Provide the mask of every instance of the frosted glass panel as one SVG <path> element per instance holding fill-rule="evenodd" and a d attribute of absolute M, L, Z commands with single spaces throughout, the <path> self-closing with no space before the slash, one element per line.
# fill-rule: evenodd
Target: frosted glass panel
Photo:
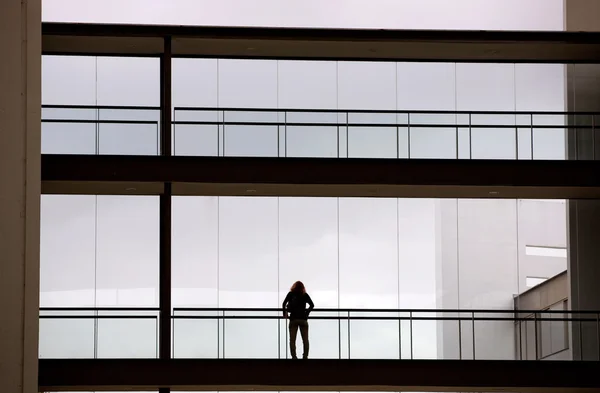
<path fill-rule="evenodd" d="M 396 201 L 392 199 L 344 198 L 339 200 L 340 288 L 340 308 L 396 308 L 398 304 L 398 279 L 397 208 Z"/>
<path fill-rule="evenodd" d="M 175 196 L 172 202 L 172 301 L 174 307 L 218 307 L 218 249 L 219 229 L 218 215 L 219 197 L 179 197 Z M 201 321 L 186 321 L 182 320 L 177 322 L 184 329 L 189 326 L 203 325 Z"/>
<path fill-rule="evenodd" d="M 121 105 L 144 106 L 159 106 L 160 102 L 160 62 L 158 58 L 109 57 L 97 57 L 97 105 Z"/>
<path fill-rule="evenodd" d="M 97 354 L 97 358 L 156 358 L 158 355 L 158 339 L 157 335 L 158 327 L 158 319 L 123 319 L 99 318 L 97 324 L 98 335 Z"/>
<path fill-rule="evenodd" d="M 174 107 L 179 107 L 183 106 L 192 107 L 217 107 L 218 87 L 218 59 L 198 59 L 174 58 L 172 61 L 172 103 Z"/>
<path fill-rule="evenodd" d="M 279 307 L 278 294 L 279 290 L 278 275 L 278 198 L 258 198 L 220 197 L 219 207 L 219 307 Z M 244 333 L 246 337 L 251 337 L 254 332 L 248 329 L 262 325 L 262 321 L 242 327 L 243 323 L 237 325 Z M 278 331 L 273 327 L 274 335 Z"/>
<path fill-rule="evenodd" d="M 158 204 L 159 198 L 155 196 L 98 196 L 97 205 L 97 266 L 96 270 L 97 306 L 127 306 L 132 307 L 151 306 L 158 307 L 159 212 Z"/>
<path fill-rule="evenodd" d="M 248 60 L 220 59 L 218 62 L 218 106 L 228 108 L 276 108 L 278 103 L 277 96 L 277 62 L 265 60 Z"/>
<path fill-rule="evenodd" d="M 242 156 L 265 157 L 277 157 L 279 153 L 278 136 L 278 126 L 233 126 L 229 125 L 225 127 L 223 134 L 224 142 L 225 156 Z"/>
<path fill-rule="evenodd" d="M 173 141 L 174 155 L 183 156 L 218 156 L 220 148 L 219 126 L 215 125 L 179 125 L 174 126 Z"/>
<path fill-rule="evenodd" d="M 94 358 L 95 336 L 95 323 L 93 318 L 72 319 L 66 318 L 41 318 L 39 326 L 39 355 L 40 359 L 49 358 Z"/>
<path fill-rule="evenodd" d="M 97 146 L 96 137 L 96 124 L 76 123 L 47 123 L 42 123 L 42 154 L 95 154 Z"/>
<path fill-rule="evenodd" d="M 159 155 L 159 139 L 160 139 L 158 122 L 155 124 L 99 124 L 98 145 L 99 154 L 124 155 Z"/>
<path fill-rule="evenodd" d="M 290 126 L 286 128 L 285 137 L 285 157 L 329 157 L 331 158 L 338 157 L 338 131 L 337 127 L 327 127 L 305 126 L 301 127 L 295 126 Z"/>
<path fill-rule="evenodd" d="M 95 244 L 96 228 L 95 205 L 96 197 L 80 195 L 41 195 L 40 267 L 40 307 L 89 307 L 95 305 L 95 283 L 96 251 Z M 47 320 L 48 325 L 60 324 L 60 320 Z M 85 324 L 80 320 L 75 322 Z"/>
<path fill-rule="evenodd" d="M 356 62 L 338 62 L 338 107 L 341 109 L 376 109 L 380 110 L 391 109 L 396 109 L 396 63 Z"/>
<path fill-rule="evenodd" d="M 337 63 L 332 61 L 279 61 L 278 68 L 278 102 L 280 108 L 328 109 L 333 109 L 337 108 Z"/>

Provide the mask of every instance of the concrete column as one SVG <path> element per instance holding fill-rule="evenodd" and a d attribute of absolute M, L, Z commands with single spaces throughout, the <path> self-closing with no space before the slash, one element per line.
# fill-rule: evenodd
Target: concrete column
<path fill-rule="evenodd" d="M 37 392 L 39 265 L 40 201 L 40 148 L 41 62 L 41 0 L 0 0 L 0 321 L 0 391 L 6 393 Z"/>
<path fill-rule="evenodd" d="M 578 310 L 600 310 L 600 236 L 600 200 L 570 200 L 568 208 L 568 236 L 569 258 L 570 308 Z M 600 111 L 600 65 L 567 65 L 567 107 L 569 111 Z M 596 125 L 595 133 L 588 129 L 579 129 L 569 130 L 567 137 L 568 159 L 600 159 L 600 115 L 594 119 L 590 116 L 570 116 L 569 125 Z M 600 0 L 565 0 L 565 30 L 570 31 L 600 31 Z M 598 327 L 594 321 L 581 324 L 572 323 L 572 346 L 574 359 L 593 360 L 600 359 L 600 342 L 598 342 Z"/>

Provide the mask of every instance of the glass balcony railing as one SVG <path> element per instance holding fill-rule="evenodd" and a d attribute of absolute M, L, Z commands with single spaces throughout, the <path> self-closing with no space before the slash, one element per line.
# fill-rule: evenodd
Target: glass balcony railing
<path fill-rule="evenodd" d="M 433 359 L 474 360 L 600 360 L 600 311 L 453 310 L 411 310 L 319 309 L 312 312 L 309 320 L 310 358 L 323 359 Z M 158 309 L 53 308 L 42 309 L 40 317 L 40 358 L 156 358 L 158 354 L 159 333 L 158 328 Z M 175 308 L 171 317 L 172 358 L 215 359 L 250 358 L 286 359 L 291 358 L 289 348 L 289 321 L 283 318 L 281 309 Z M 302 342 L 298 336 L 298 352 L 302 354 Z"/>
<path fill-rule="evenodd" d="M 178 107 L 173 109 L 172 136 L 172 154 L 180 156 L 244 157 L 287 157 L 433 159 L 592 160 L 596 159 L 595 139 L 600 113 L 585 112 L 406 111 L 210 108 Z M 94 154 L 157 155 L 160 151 L 160 109 L 155 107 L 123 107 L 67 106 L 43 106 L 42 123 L 42 152 L 48 154 Z"/>
<path fill-rule="evenodd" d="M 144 308 L 42 308 L 40 312 L 39 335 L 39 358 L 89 358 L 93 359 L 110 358 L 158 358 L 158 330 L 159 314 L 158 309 Z"/>

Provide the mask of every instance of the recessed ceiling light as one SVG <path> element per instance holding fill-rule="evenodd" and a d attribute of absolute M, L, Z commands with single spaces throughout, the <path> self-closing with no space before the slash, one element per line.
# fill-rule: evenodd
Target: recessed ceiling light
<path fill-rule="evenodd" d="M 500 193 L 496 191 L 490 191 L 489 194 L 492 195 L 497 195 Z"/>
<path fill-rule="evenodd" d="M 138 189 L 131 187 L 124 189 L 127 191 L 135 191 Z"/>
<path fill-rule="evenodd" d="M 254 193 L 257 191 L 254 189 L 247 189 L 246 192 L 249 193 Z"/>

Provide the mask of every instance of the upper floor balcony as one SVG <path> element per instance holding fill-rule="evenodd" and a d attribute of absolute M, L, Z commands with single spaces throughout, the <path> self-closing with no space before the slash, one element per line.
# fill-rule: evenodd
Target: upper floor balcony
<path fill-rule="evenodd" d="M 499 111 L 367 110 L 175 107 L 172 114 L 171 154 L 177 156 L 222 157 L 261 157 L 424 159 L 592 160 L 596 160 L 596 141 L 600 112 Z M 42 154 L 147 155 L 159 155 L 161 151 L 160 112 L 158 107 L 44 105 L 42 121 Z"/>

